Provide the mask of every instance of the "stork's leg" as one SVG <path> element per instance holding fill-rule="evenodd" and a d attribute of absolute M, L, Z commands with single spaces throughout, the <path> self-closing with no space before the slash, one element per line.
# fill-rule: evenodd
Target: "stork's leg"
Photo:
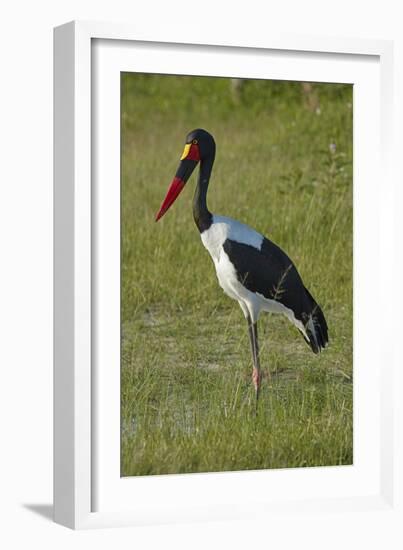
<path fill-rule="evenodd" d="M 257 327 L 257 322 L 253 322 L 249 314 L 247 318 L 248 324 L 249 334 L 251 345 L 253 364 L 252 380 L 255 388 L 256 400 L 256 412 L 260 390 L 261 376 L 260 362 L 259 353 L 258 338 Z"/>

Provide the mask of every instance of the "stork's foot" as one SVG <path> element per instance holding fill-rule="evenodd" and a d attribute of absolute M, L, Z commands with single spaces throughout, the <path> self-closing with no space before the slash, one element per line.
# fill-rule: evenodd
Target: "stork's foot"
<path fill-rule="evenodd" d="M 253 368 L 252 377 L 253 385 L 254 385 L 256 393 L 258 394 L 260 388 L 261 376 L 260 372 L 259 371 L 256 367 Z"/>
<path fill-rule="evenodd" d="M 261 378 L 261 374 L 259 370 L 255 367 L 253 369 L 252 375 L 252 379 L 255 390 L 256 399 L 255 404 L 256 408 L 255 409 L 255 413 L 257 416 L 258 407 L 258 403 L 260 391 Z"/>

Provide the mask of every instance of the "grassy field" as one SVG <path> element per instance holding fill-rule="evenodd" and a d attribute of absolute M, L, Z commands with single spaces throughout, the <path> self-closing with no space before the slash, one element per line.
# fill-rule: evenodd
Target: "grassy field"
<path fill-rule="evenodd" d="M 122 345 L 121 376 L 121 472 L 122 476 L 213 471 L 351 464 L 353 459 L 352 438 L 353 381 L 352 376 L 352 87 L 345 85 L 315 85 L 304 90 L 300 83 L 247 81 L 235 94 L 228 79 L 153 76 L 128 74 L 122 76 L 122 291 L 121 299 Z M 238 219 L 256 228 L 283 248 L 294 261 L 304 281 L 322 307 L 329 325 L 330 346 L 321 356 L 315 356 L 295 328 L 283 317 L 263 313 L 259 322 L 262 370 L 264 374 L 258 416 L 254 414 L 254 391 L 251 381 L 252 364 L 246 323 L 237 303 L 226 297 L 218 285 L 212 263 L 193 222 L 191 206 L 196 176 L 192 177 L 175 205 L 157 225 L 153 220 L 176 170 L 187 132 L 199 126 L 209 130 L 217 141 L 217 154 L 208 196 L 210 211 Z M 269 368 L 272 375 L 270 385 L 266 377 Z"/>

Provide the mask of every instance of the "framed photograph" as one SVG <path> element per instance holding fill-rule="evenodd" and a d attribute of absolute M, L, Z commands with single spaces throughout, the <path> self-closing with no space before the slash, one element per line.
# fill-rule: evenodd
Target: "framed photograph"
<path fill-rule="evenodd" d="M 395 245 L 389 214 L 394 202 L 391 152 L 392 105 L 392 43 L 380 41 L 277 35 L 247 40 L 239 38 L 178 43 L 175 36 L 150 36 L 124 25 L 74 22 L 55 28 L 55 522 L 74 528 L 263 517 L 302 513 L 316 514 L 360 511 L 398 515 L 394 506 L 393 357 L 387 323 L 379 322 L 391 308 L 387 289 L 394 285 L 392 271 L 383 268 Z"/>

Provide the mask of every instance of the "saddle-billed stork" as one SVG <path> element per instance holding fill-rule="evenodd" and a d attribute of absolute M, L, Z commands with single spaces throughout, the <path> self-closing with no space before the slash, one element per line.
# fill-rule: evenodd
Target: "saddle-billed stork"
<path fill-rule="evenodd" d="M 238 301 L 248 324 L 252 352 L 253 366 L 252 378 L 256 394 L 256 404 L 258 399 L 261 379 L 257 327 L 257 321 L 262 310 L 284 314 L 298 329 L 315 354 L 319 352 L 328 345 L 328 327 L 321 309 L 305 286 L 295 266 L 288 256 L 278 246 L 250 227 L 233 219 L 212 214 L 207 207 L 207 192 L 215 156 L 216 147 L 213 135 L 202 129 L 195 129 L 188 134 L 179 167 L 156 217 L 156 222 L 164 215 L 179 195 L 198 163 L 200 162 L 200 171 L 193 202 L 193 216 L 200 233 L 202 242 L 210 254 L 214 263 L 219 284 L 228 296 Z"/>

